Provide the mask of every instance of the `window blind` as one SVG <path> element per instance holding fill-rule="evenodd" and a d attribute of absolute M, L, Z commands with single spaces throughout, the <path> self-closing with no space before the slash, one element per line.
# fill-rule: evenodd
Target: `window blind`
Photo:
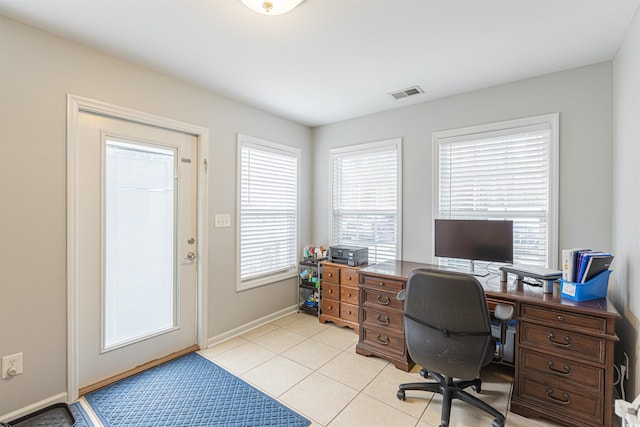
<path fill-rule="evenodd" d="M 297 260 L 298 200 L 298 181 L 299 151 L 277 144 L 264 142 L 260 143 L 250 142 L 249 137 L 240 138 L 240 177 L 239 181 L 240 217 L 240 288 L 251 287 L 277 280 L 273 275 L 295 272 Z"/>
<path fill-rule="evenodd" d="M 400 221 L 401 216 L 399 211 L 400 183 L 399 157 L 400 153 L 400 139 L 377 143 L 360 145 L 332 151 L 332 244 L 362 246 L 369 248 L 369 263 L 400 258 L 399 249 Z"/>
<path fill-rule="evenodd" d="M 553 178 L 552 145 L 553 129 L 547 122 L 496 131 L 441 138 L 437 139 L 438 184 L 437 217 L 459 219 L 505 219 L 514 221 L 514 263 L 551 267 L 554 262 L 551 257 L 555 253 L 552 243 L 558 239 L 554 236 L 556 219 L 552 203 L 556 183 Z"/>

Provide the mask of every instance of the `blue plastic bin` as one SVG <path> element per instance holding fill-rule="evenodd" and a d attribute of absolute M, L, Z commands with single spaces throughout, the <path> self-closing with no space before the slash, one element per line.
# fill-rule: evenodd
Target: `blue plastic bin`
<path fill-rule="evenodd" d="M 562 279 L 558 279 L 561 285 L 561 297 L 577 301 L 587 301 L 606 297 L 608 288 L 609 277 L 612 270 L 606 270 L 584 283 L 578 283 L 566 281 Z"/>

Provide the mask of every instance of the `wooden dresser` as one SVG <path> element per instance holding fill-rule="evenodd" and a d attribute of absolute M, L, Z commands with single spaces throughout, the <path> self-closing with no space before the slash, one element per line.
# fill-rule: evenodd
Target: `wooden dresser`
<path fill-rule="evenodd" d="M 561 298 L 557 284 L 553 294 L 544 294 L 540 288 L 526 286 L 510 277 L 509 282 L 501 282 L 497 274 L 478 279 L 484 287 L 490 310 L 498 303 L 514 305 L 517 322 L 515 343 L 514 384 L 510 408 L 515 413 L 531 418 L 547 418 L 566 426 L 611 426 L 613 421 L 614 344 L 619 340 L 615 333 L 615 322 L 621 316 L 607 299 L 578 302 Z M 400 261 L 388 261 L 359 270 L 360 333 L 356 353 L 367 356 L 372 355 L 387 359 L 399 369 L 408 370 L 414 366 L 406 347 L 401 303 L 396 298 L 397 293 L 404 288 L 409 274 L 417 268 L 439 268 L 432 265 Z"/>
<path fill-rule="evenodd" d="M 331 322 L 337 325 L 351 328 L 358 334 L 358 270 L 364 266 L 350 267 L 346 265 L 329 262 L 322 262 L 321 303 L 321 313 L 319 317 L 320 323 Z"/>
<path fill-rule="evenodd" d="M 385 269 L 382 263 L 359 271 L 359 283 L 360 291 L 359 298 L 360 310 L 359 341 L 356 348 L 356 352 L 361 355 L 368 356 L 374 355 L 389 360 L 399 369 L 409 371 L 415 364 L 409 356 L 405 340 L 403 314 L 403 303 L 396 298 L 397 294 L 406 286 L 406 278 L 394 273 L 399 273 L 392 268 Z"/>
<path fill-rule="evenodd" d="M 603 315 L 603 310 L 590 310 L 577 306 L 564 308 L 526 303 L 520 303 L 516 339 L 517 360 L 511 408 L 513 412 L 526 416 L 543 416 L 560 420 L 568 425 L 611 426 L 613 399 L 613 372 L 614 344 L 618 340 L 615 334 L 615 317 Z"/>

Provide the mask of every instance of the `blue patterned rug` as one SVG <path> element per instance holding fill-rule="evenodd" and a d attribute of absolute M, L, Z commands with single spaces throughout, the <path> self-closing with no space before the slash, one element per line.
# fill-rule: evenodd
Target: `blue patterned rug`
<path fill-rule="evenodd" d="M 85 398 L 105 427 L 125 426 L 130 427 L 159 427 L 182 426 L 194 427 L 207 426 L 226 426 L 249 427 L 275 426 L 306 427 L 311 422 L 277 401 L 196 353 L 191 353 L 86 395 Z"/>
<path fill-rule="evenodd" d="M 84 409 L 79 402 L 75 402 L 69 406 L 72 413 L 75 419 L 75 423 L 72 427 L 93 427 L 93 423 L 89 419 L 89 418 Z"/>

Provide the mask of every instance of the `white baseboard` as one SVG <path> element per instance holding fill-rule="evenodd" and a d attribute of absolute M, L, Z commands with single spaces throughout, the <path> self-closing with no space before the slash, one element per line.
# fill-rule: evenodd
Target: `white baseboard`
<path fill-rule="evenodd" d="M 67 394 L 68 393 L 64 392 L 19 409 L 15 411 L 0 416 L 0 421 L 7 422 L 14 420 L 31 413 L 47 407 L 48 406 L 58 403 L 68 403 Z"/>
<path fill-rule="evenodd" d="M 276 312 L 235 328 L 224 333 L 208 338 L 207 342 L 208 348 L 221 343 L 235 337 L 264 325 L 278 319 L 298 311 L 298 306 L 296 305 L 291 306 Z"/>

